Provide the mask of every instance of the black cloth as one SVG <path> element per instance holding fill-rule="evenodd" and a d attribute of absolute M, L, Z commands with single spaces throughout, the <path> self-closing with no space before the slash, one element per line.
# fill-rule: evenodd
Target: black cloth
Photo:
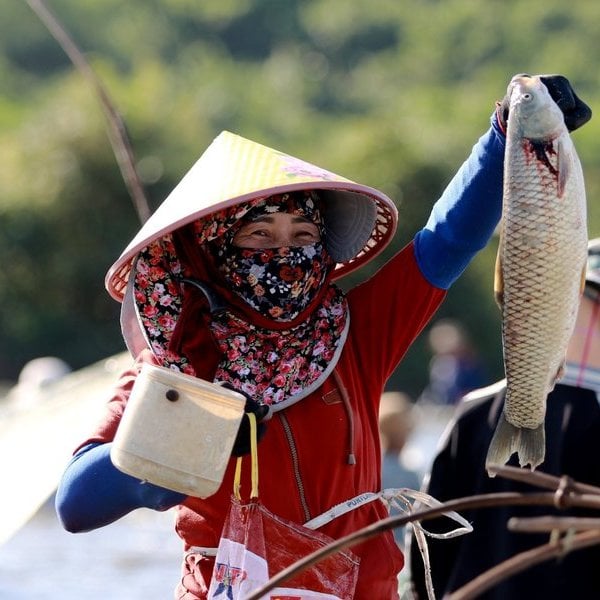
<path fill-rule="evenodd" d="M 541 75 L 540 78 L 548 90 L 550 95 L 563 113 L 565 122 L 567 129 L 571 132 L 582 126 L 590 120 L 592 116 L 592 112 L 590 107 L 578 97 L 567 78 L 561 75 Z M 509 116 L 510 96 L 506 95 L 498 106 L 498 117 L 504 130 L 506 130 L 506 124 Z M 529 77 L 526 73 L 522 75 Z"/>
<path fill-rule="evenodd" d="M 460 512 L 474 526 L 473 532 L 451 540 L 427 539 L 430 552 L 432 575 L 436 599 L 456 590 L 486 570 L 518 553 L 548 542 L 548 534 L 515 533 L 508 531 L 506 524 L 512 516 L 528 517 L 549 515 L 600 516 L 597 512 L 579 510 L 559 511 L 550 507 L 503 507 Z M 463 403 L 432 466 L 426 492 L 441 501 L 479 494 L 499 492 L 534 492 L 540 489 L 498 477 L 489 478 L 484 466 L 488 447 L 503 404 L 503 388 L 499 393 Z M 557 476 L 566 474 L 581 482 L 600 486 L 600 409 L 595 392 L 558 384 L 548 398 L 546 422 L 546 459 L 536 470 Z M 536 600 L 600 598 L 600 545 L 586 549 L 574 551 L 559 559 L 552 559 L 512 577 L 479 597 L 484 600 Z M 407 556 L 415 593 L 419 600 L 427 599 L 423 571 L 423 563 L 415 539 L 409 538 Z M 423 522 L 426 529 L 439 532 L 448 521 L 431 521 Z M 518 466 L 513 455 L 510 465 Z"/>

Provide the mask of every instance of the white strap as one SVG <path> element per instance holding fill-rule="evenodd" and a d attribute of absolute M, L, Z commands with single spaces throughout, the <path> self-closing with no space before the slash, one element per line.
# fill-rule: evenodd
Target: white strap
<path fill-rule="evenodd" d="M 428 494 L 407 488 L 389 488 L 380 492 L 382 499 L 391 506 L 409 514 L 413 512 L 409 499 L 431 508 L 442 506 L 442 503 Z M 463 517 L 458 513 L 454 511 L 447 511 L 442 514 L 463 526 L 444 533 L 433 533 L 423 529 L 426 535 L 433 538 L 440 539 L 448 539 L 460 536 L 473 531 L 472 525 Z"/>
<path fill-rule="evenodd" d="M 463 526 L 447 532 L 438 534 L 427 531 L 418 521 L 411 522 L 417 544 L 423 560 L 426 587 L 429 600 L 435 600 L 435 593 L 431 573 L 431 568 L 426 536 L 438 539 L 450 539 L 473 531 L 472 525 L 458 513 L 454 511 L 449 511 L 442 514 Z M 404 488 L 397 489 L 387 489 L 382 492 L 384 500 L 402 512 L 410 514 L 418 510 L 420 504 L 429 507 L 439 507 L 442 503 L 426 493 Z M 412 506 L 410 500 L 416 501 Z"/>
<path fill-rule="evenodd" d="M 367 492 L 368 493 L 361 494 L 353 498 L 336 505 L 327 511 L 305 523 L 304 526 L 310 529 L 316 529 L 330 522 L 336 518 L 351 511 L 375 500 L 380 499 L 382 492 L 377 493 Z"/>
<path fill-rule="evenodd" d="M 417 501 L 428 507 L 439 507 L 442 503 L 426 493 L 406 488 L 388 488 L 376 493 L 367 492 L 340 503 L 304 524 L 309 529 L 317 529 L 330 522 L 336 518 L 354 510 L 375 500 L 382 500 L 388 507 L 392 506 L 401 512 L 408 514 L 412 512 L 410 500 Z M 471 532 L 473 528 L 464 518 L 454 511 L 450 511 L 443 514 L 463 526 L 445 533 L 437 534 L 423 530 L 430 537 L 441 539 L 448 539 Z"/>
<path fill-rule="evenodd" d="M 388 508 L 392 507 L 407 515 L 413 513 L 419 504 L 429 507 L 437 507 L 443 504 L 426 493 L 406 488 L 389 488 L 376 493 L 368 492 L 336 505 L 327 511 L 304 524 L 308 529 L 316 529 L 330 522 L 334 519 L 355 509 L 365 505 L 375 500 L 380 500 L 386 504 Z M 469 533 L 473 531 L 472 525 L 458 513 L 454 511 L 449 511 L 442 514 L 462 526 L 445 533 L 433 533 L 425 530 L 419 522 L 415 521 L 410 523 L 414 530 L 415 538 L 423 560 L 424 566 L 426 586 L 429 600 L 435 600 L 435 596 L 431 574 L 431 568 L 426 536 L 438 539 L 448 539 Z"/>

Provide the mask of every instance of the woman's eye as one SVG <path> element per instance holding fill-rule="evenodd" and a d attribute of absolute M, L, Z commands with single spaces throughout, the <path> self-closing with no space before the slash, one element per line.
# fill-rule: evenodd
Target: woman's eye
<path fill-rule="evenodd" d="M 296 237 L 301 239 L 316 240 L 320 238 L 319 232 L 317 228 L 311 228 L 309 229 L 303 230 L 296 232 Z"/>
<path fill-rule="evenodd" d="M 241 232 L 244 237 L 265 237 L 269 235 L 270 234 L 269 230 L 268 230 L 264 228 L 251 228 L 244 232 Z"/>
<path fill-rule="evenodd" d="M 233 244 L 245 247 L 266 247 L 289 246 L 300 246 L 312 244 L 320 240 L 320 231 L 317 226 L 309 223 L 266 223 L 256 222 L 246 224 L 234 237 Z"/>
<path fill-rule="evenodd" d="M 315 235 L 313 234 L 307 233 L 297 237 L 298 240 L 305 242 L 311 242 L 316 240 L 317 239 Z"/>

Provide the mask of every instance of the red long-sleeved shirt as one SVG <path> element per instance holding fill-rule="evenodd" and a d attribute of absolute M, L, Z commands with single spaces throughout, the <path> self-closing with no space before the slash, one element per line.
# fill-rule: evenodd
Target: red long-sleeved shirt
<path fill-rule="evenodd" d="M 331 375 L 317 391 L 290 407 L 275 414 L 268 424 L 266 433 L 259 446 L 260 500 L 273 513 L 295 522 L 303 523 L 337 504 L 365 492 L 375 492 L 381 489 L 381 461 L 378 426 L 379 400 L 387 380 L 412 342 L 432 316 L 445 295 L 445 291 L 429 284 L 418 269 L 411 243 L 392 259 L 374 276 L 348 293 L 350 316 L 349 334 L 336 369 L 349 399 L 350 412 L 341 397 L 335 377 Z M 397 575 L 405 562 L 391 532 L 386 532 L 351 548 L 361 558 L 360 573 L 355 598 L 394 598 L 397 594 Z M 176 530 L 187 546 L 217 547 L 232 490 L 234 460 L 226 471 L 223 483 L 216 494 L 206 499 L 188 497 L 178 508 Z M 387 510 L 381 502 L 372 502 L 335 519 L 319 530 L 332 537 L 339 538 L 387 516 Z M 108 406 L 107 416 L 87 442 L 108 442 L 113 439 L 134 379 L 133 371 L 125 375 Z M 207 560 L 202 571 L 208 582 L 212 566 L 212 560 Z M 247 472 L 242 481 L 242 491 L 251 489 Z M 355 454 L 356 464 L 347 464 L 350 450 Z"/>

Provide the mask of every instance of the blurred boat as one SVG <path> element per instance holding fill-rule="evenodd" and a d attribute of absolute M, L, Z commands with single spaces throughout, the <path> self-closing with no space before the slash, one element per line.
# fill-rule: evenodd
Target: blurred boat
<path fill-rule="evenodd" d="M 0 544 L 4 543 L 30 519 L 54 492 L 64 469 L 75 447 L 91 430 L 101 415 L 112 386 L 121 371 L 132 363 L 129 353 L 120 353 L 83 369 L 67 374 L 38 390 L 35 397 L 19 398 L 19 394 L 12 393 L 0 402 L 0 477 L 2 491 L 0 498 Z"/>

